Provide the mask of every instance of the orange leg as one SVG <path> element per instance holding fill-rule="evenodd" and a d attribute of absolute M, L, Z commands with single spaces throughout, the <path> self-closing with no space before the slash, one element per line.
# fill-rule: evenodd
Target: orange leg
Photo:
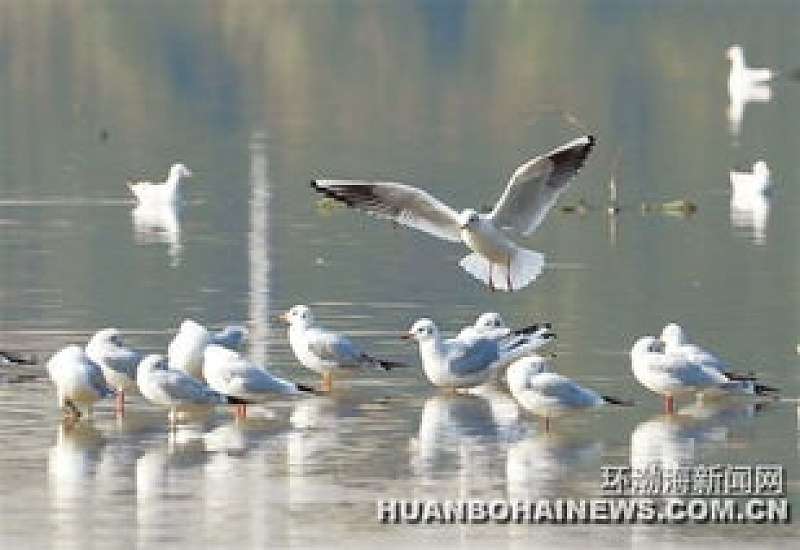
<path fill-rule="evenodd" d="M 546 416 L 544 419 L 544 429 L 546 433 L 549 433 L 550 429 L 550 418 Z"/>
<path fill-rule="evenodd" d="M 674 399 L 672 395 L 669 395 L 665 397 L 665 410 L 666 414 L 670 414 L 670 415 L 674 414 Z"/>
<path fill-rule="evenodd" d="M 125 412 L 124 391 L 125 390 L 119 389 L 116 394 L 115 411 L 118 416 L 124 416 Z"/>
<path fill-rule="evenodd" d="M 491 262 L 489 262 L 489 286 L 491 291 L 494 293 L 495 289 L 493 281 L 493 265 L 495 265 Z"/>
<path fill-rule="evenodd" d="M 322 390 L 325 392 L 332 392 L 332 373 L 328 372 L 323 373 L 322 385 Z"/>

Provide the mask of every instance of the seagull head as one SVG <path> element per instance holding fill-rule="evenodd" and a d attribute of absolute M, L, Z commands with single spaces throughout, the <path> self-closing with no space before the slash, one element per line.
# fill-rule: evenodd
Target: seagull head
<path fill-rule="evenodd" d="M 169 174 L 170 179 L 175 179 L 185 177 L 190 177 L 194 174 L 188 168 L 187 166 L 181 163 L 177 163 L 172 165 L 170 169 Z"/>
<path fill-rule="evenodd" d="M 506 328 L 506 324 L 500 314 L 495 312 L 487 312 L 480 315 L 476 320 L 474 324 L 474 328 L 488 330 Z"/>
<path fill-rule="evenodd" d="M 734 44 L 727 48 L 726 52 L 726 56 L 728 60 L 732 61 L 743 60 L 743 48 L 738 44 Z"/>
<path fill-rule="evenodd" d="M 123 346 L 123 341 L 122 336 L 119 330 L 115 328 L 104 328 L 95 333 L 90 340 L 87 347 L 101 346 L 104 347 L 115 346 L 119 347 Z"/>
<path fill-rule="evenodd" d="M 754 175 L 762 179 L 768 179 L 770 175 L 770 170 L 765 160 L 761 159 L 754 163 L 752 168 Z"/>
<path fill-rule="evenodd" d="M 423 318 L 416 321 L 411 327 L 407 333 L 401 335 L 401 338 L 407 340 L 414 340 L 418 342 L 429 341 L 435 339 L 438 335 L 438 330 L 435 324 L 431 319 Z"/>
<path fill-rule="evenodd" d="M 458 215 L 458 221 L 460 229 L 466 229 L 474 226 L 479 220 L 479 215 L 477 211 L 471 208 L 468 208 L 461 211 Z"/>
<path fill-rule="evenodd" d="M 506 376 L 508 384 L 510 389 L 520 389 L 524 387 L 527 381 L 530 376 L 548 372 L 552 372 L 550 361 L 546 358 L 539 355 L 530 355 L 519 359 L 513 362 L 508 368 Z"/>
<path fill-rule="evenodd" d="M 664 342 L 653 336 L 648 335 L 640 338 L 635 342 L 631 350 L 631 357 L 637 357 L 645 354 L 654 353 L 663 353 L 665 348 Z"/>
<path fill-rule="evenodd" d="M 308 306 L 304 305 L 295 305 L 279 316 L 281 320 L 288 324 L 290 326 L 295 326 L 306 327 L 311 325 L 313 321 L 313 316 Z"/>
<path fill-rule="evenodd" d="M 675 323 L 667 324 L 662 331 L 660 339 L 663 343 L 665 347 L 681 346 L 689 343 L 685 330 L 679 325 Z"/>
<path fill-rule="evenodd" d="M 137 370 L 137 377 L 141 380 L 145 379 L 143 375 L 156 370 L 168 370 L 168 363 L 166 358 L 160 354 L 149 354 L 139 364 Z"/>

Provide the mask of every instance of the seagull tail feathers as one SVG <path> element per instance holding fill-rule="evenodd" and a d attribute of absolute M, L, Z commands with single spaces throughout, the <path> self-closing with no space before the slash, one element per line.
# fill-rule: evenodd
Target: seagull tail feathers
<path fill-rule="evenodd" d="M 545 264 L 544 255 L 535 251 L 517 247 L 511 260 L 511 272 L 509 277 L 506 266 L 499 264 L 492 264 L 488 259 L 477 253 L 468 254 L 458 264 L 474 278 L 486 285 L 498 290 L 507 291 L 520 289 L 527 286 L 541 274 Z M 490 286 L 490 267 L 492 275 Z M 509 289 L 509 278 L 511 285 Z"/>
<path fill-rule="evenodd" d="M 621 406 L 633 406 L 635 402 L 628 400 L 624 400 L 616 398 L 611 396 L 605 395 L 601 396 L 604 403 L 609 404 Z"/>
<path fill-rule="evenodd" d="M 224 403 L 232 405 L 246 405 L 253 404 L 253 402 L 249 400 L 237 397 L 236 396 L 224 395 Z"/>

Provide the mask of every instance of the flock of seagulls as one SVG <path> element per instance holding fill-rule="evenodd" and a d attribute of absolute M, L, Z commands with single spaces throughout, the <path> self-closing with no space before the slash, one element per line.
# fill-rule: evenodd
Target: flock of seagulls
<path fill-rule="evenodd" d="M 389 370 L 407 365 L 368 353 L 344 335 L 321 326 L 307 305 L 295 305 L 279 316 L 288 326 L 288 344 L 299 364 L 322 377 L 320 390 L 276 376 L 243 356 L 248 335 L 246 327 L 229 326 L 215 333 L 192 319 L 184 320 L 163 354 L 144 355 L 127 347 L 119 330 L 110 327 L 95 333 L 84 347 L 70 345 L 53 354 L 46 367 L 56 388 L 58 403 L 70 417 L 77 418 L 101 399 L 115 397 L 117 414 L 124 414 L 126 394 L 138 393 L 151 403 L 168 409 L 173 425 L 182 411 L 198 407 L 230 406 L 238 417 L 246 417 L 248 404 L 266 402 L 274 395 L 299 395 L 332 391 L 334 378 L 351 369 Z M 491 289 L 511 292 L 526 287 L 542 273 L 545 263 L 543 254 L 520 246 L 516 239 L 532 235 L 585 163 L 597 140 L 586 134 L 523 164 L 515 170 L 494 207 L 488 213 L 469 208 L 456 210 L 420 188 L 401 183 L 326 179 L 315 179 L 310 183 L 315 191 L 371 215 L 425 232 L 444 240 L 463 243 L 471 252 L 460 261 L 461 268 Z M 552 358 L 542 351 L 557 336 L 548 322 L 511 329 L 497 312 L 486 312 L 448 339 L 431 318 L 418 319 L 400 337 L 417 345 L 423 373 L 433 386 L 452 392 L 467 391 L 491 384 L 504 383 L 519 406 L 544 419 L 545 430 L 549 430 L 551 419 L 568 413 L 608 406 L 632 406 L 632 401 L 602 394 L 552 370 Z M 674 414 L 674 398 L 693 394 L 762 396 L 775 394 L 777 390 L 760 382 L 752 372 L 737 372 L 713 353 L 690 341 L 683 328 L 672 322 L 657 336 L 639 337 L 630 350 L 631 371 L 640 385 L 664 398 L 665 413 Z M 165 183 L 128 183 L 140 212 L 172 212 L 181 205 L 181 180 L 193 174 L 184 164 L 174 164 Z M 746 67 L 742 47 L 732 46 L 727 53 L 732 65 L 728 85 L 731 100 L 769 96 L 759 89 L 775 75 L 771 70 Z M 767 193 L 771 173 L 765 161 L 756 161 L 751 173 L 730 172 L 732 194 L 738 202 Z"/>

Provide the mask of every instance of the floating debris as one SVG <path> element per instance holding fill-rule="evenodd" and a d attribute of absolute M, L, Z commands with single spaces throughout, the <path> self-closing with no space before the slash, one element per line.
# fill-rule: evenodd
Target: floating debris
<path fill-rule="evenodd" d="M 641 207 L 642 213 L 646 214 L 651 213 L 659 213 L 669 215 L 687 217 L 693 215 L 697 210 L 697 205 L 691 201 L 684 199 L 669 201 L 661 203 L 642 203 Z"/>
<path fill-rule="evenodd" d="M 581 216 L 586 215 L 591 208 L 587 202 L 582 198 L 574 205 L 564 205 L 560 207 L 561 212 L 566 213 L 576 213 Z"/>

